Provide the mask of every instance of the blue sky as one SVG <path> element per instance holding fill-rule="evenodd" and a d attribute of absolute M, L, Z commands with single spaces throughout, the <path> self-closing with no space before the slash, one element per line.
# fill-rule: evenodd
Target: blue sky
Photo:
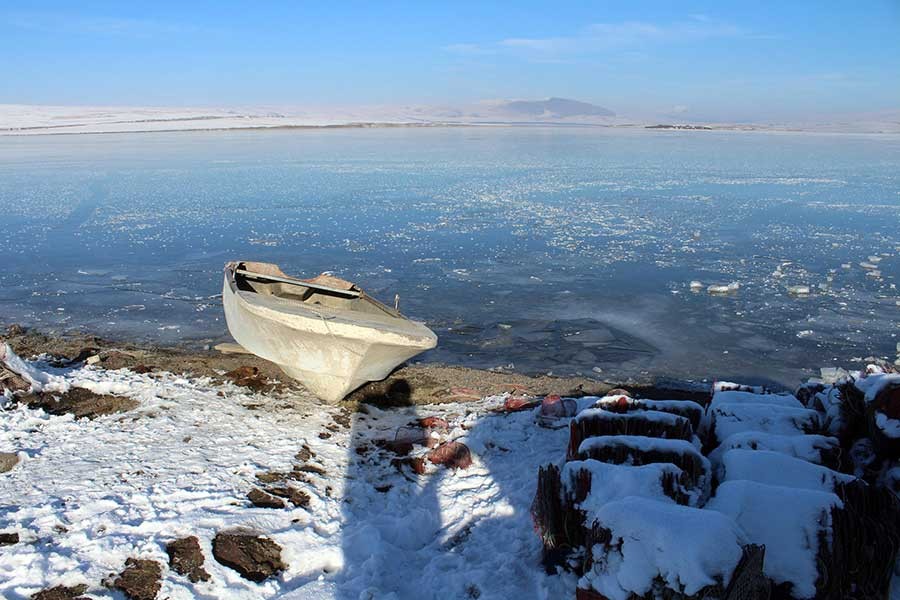
<path fill-rule="evenodd" d="M 760 120 L 900 109 L 900 0 L 857 2 L 520 2 L 226 2 L 187 1 L 123 2 L 16 2 L 0 2 L 0 103 L 155 105 L 257 105 L 464 104 L 484 99 L 562 96 L 598 103 L 620 113 L 678 114 L 701 119 Z"/>

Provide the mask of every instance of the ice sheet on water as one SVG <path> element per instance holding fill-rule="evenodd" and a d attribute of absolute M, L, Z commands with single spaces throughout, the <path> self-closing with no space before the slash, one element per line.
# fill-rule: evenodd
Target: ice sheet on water
<path fill-rule="evenodd" d="M 481 329 L 511 318 L 541 319 L 558 310 L 558 294 L 569 292 L 568 304 L 616 305 L 619 315 L 630 313 L 618 300 L 654 299 L 672 317 L 655 323 L 647 346 L 720 349 L 683 359 L 674 351 L 657 353 L 642 361 L 627 351 L 618 364 L 633 374 L 652 367 L 682 374 L 698 363 L 723 373 L 742 363 L 769 361 L 769 366 L 789 365 L 793 371 L 837 357 L 886 355 L 895 341 L 899 235 L 887 216 L 898 209 L 892 174 L 900 169 L 888 139 L 841 138 L 840 143 L 815 146 L 811 136 L 739 134 L 669 137 L 636 132 L 507 129 L 481 131 L 473 138 L 450 129 L 304 132 L 303 144 L 283 132 L 153 135 L 154 145 L 132 136 L 53 138 L 23 140 L 27 154 L 0 147 L 0 210 L 8 220 L 0 239 L 9 259 L 0 279 L 2 313 L 47 328 L 85 327 L 102 333 L 170 339 L 161 326 L 180 321 L 182 337 L 215 338 L 226 333 L 216 303 L 189 299 L 218 293 L 222 262 L 242 256 L 278 262 L 289 272 L 308 275 L 331 269 L 390 300 L 399 291 L 405 313 L 438 324 L 462 320 Z M 448 328 L 443 339 L 454 344 L 450 360 L 468 360 L 487 367 L 511 361 Z M 706 286 L 740 282 L 740 291 L 721 295 L 670 294 L 692 280 Z M 582 369 L 589 358 L 555 357 L 557 346 L 549 345 L 541 370 Z M 731 326 L 734 338 L 754 338 L 753 348 L 731 346 L 706 326 Z M 140 319 L 110 315 L 113 308 L 133 304 L 148 305 Z M 161 296 L 175 277 L 186 289 L 169 298 Z M 127 283 L 79 272 L 127 274 Z M 393 283 L 375 275 L 378 265 L 392 270 Z M 64 306 L 44 294 L 66 289 Z M 809 286 L 810 294 L 789 294 L 786 286 Z M 868 276 L 860 263 L 876 266 L 881 277 Z"/>

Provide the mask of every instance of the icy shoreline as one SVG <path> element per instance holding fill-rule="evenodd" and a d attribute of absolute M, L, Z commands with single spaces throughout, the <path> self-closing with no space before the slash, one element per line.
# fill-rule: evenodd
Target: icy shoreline
<path fill-rule="evenodd" d="M 94 598 L 114 598 L 132 582 L 151 572 L 147 597 L 126 592 L 127 598 L 452 598 L 573 597 L 580 583 L 575 569 L 545 570 L 532 512 L 539 469 L 556 458 L 572 439 L 568 421 L 634 421 L 634 415 L 606 411 L 604 402 L 621 402 L 621 390 L 601 399 L 566 379 L 535 378 L 444 367 L 412 369 L 414 376 L 371 387 L 363 396 L 336 406 L 324 405 L 298 387 L 274 380 L 249 357 L 109 345 L 95 338 L 53 338 L 12 328 L 6 332 L 23 356 L 2 344 L 0 381 L 0 507 L 0 596 L 18 600 L 61 585 Z M 719 382 L 702 390 L 641 388 L 645 394 L 663 394 L 668 401 L 636 400 L 662 431 L 691 430 L 704 413 L 701 405 L 682 401 L 691 397 L 710 407 L 701 426 L 722 437 L 756 412 L 820 416 L 800 407 L 794 396 L 765 394 L 763 389 Z M 231 535 L 267 544 L 262 563 L 238 566 L 224 555 L 221 540 Z M 182 570 L 170 559 L 172 545 L 193 543 L 204 561 L 200 570 Z M 742 478 L 747 450 L 733 449 L 715 460 L 719 472 Z M 808 383 L 833 429 L 842 424 L 826 384 Z M 859 391 L 871 399 L 900 374 L 860 380 Z M 680 444 L 697 456 L 700 440 L 659 439 L 657 444 Z M 564 411 L 552 417 L 541 408 L 540 396 Z M 790 460 L 772 452 L 756 452 L 747 459 Z M 821 469 L 810 465 L 804 475 L 817 488 Z M 438 455 L 443 448 L 454 454 L 448 462 Z M 444 386 L 462 380 L 477 387 Z M 584 397 L 561 401 L 557 393 Z M 767 433 L 770 449 L 779 436 Z M 711 464 L 698 457 L 707 474 Z M 577 451 L 593 452 L 584 442 Z M 766 476 L 784 476 L 778 468 Z"/>

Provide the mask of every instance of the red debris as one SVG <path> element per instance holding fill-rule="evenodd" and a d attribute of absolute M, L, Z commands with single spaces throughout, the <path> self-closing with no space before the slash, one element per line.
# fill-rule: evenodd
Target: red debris
<path fill-rule="evenodd" d="M 576 588 L 576 592 L 575 596 L 576 600 L 609 600 L 607 597 L 597 592 L 592 589 Z"/>
<path fill-rule="evenodd" d="M 451 394 L 456 395 L 471 396 L 469 397 L 481 398 L 481 395 L 478 391 L 471 388 L 463 387 L 451 387 L 450 390 Z"/>
<path fill-rule="evenodd" d="M 472 463 L 471 453 L 468 447 L 463 443 L 454 441 L 445 443 L 430 451 L 427 455 L 428 460 L 434 464 L 443 465 L 450 468 L 457 469 L 464 469 L 469 467 Z"/>
<path fill-rule="evenodd" d="M 421 457 L 416 457 L 411 459 L 409 463 L 414 472 L 418 474 L 424 474 L 426 470 L 425 459 Z"/>
<path fill-rule="evenodd" d="M 572 399 L 568 398 L 564 399 L 557 395 L 549 395 L 543 398 L 541 405 L 541 416 L 552 418 L 560 418 L 574 416 L 577 410 L 577 403 Z"/>
<path fill-rule="evenodd" d="M 509 396 L 504 403 L 504 409 L 508 412 L 515 412 L 527 410 L 537 407 L 541 402 L 530 398 L 519 396 Z"/>
<path fill-rule="evenodd" d="M 419 424 L 423 427 L 427 429 L 432 429 L 447 430 L 449 427 L 449 423 L 444 419 L 440 417 L 435 416 L 426 417 L 419 420 Z"/>

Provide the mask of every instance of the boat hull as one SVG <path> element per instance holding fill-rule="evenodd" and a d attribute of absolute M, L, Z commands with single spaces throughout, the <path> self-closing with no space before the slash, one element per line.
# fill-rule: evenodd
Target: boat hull
<path fill-rule="evenodd" d="M 356 324 L 347 320 L 320 314 L 301 314 L 281 312 L 275 308 L 254 302 L 253 295 L 236 289 L 226 274 L 223 292 L 223 301 L 228 328 L 236 341 L 247 350 L 260 357 L 275 363 L 289 376 L 301 382 L 318 397 L 330 403 L 338 402 L 349 393 L 366 382 L 384 379 L 397 366 L 412 357 L 436 345 L 436 336 L 423 325 L 405 320 L 408 331 L 384 331 L 371 324 Z"/>

